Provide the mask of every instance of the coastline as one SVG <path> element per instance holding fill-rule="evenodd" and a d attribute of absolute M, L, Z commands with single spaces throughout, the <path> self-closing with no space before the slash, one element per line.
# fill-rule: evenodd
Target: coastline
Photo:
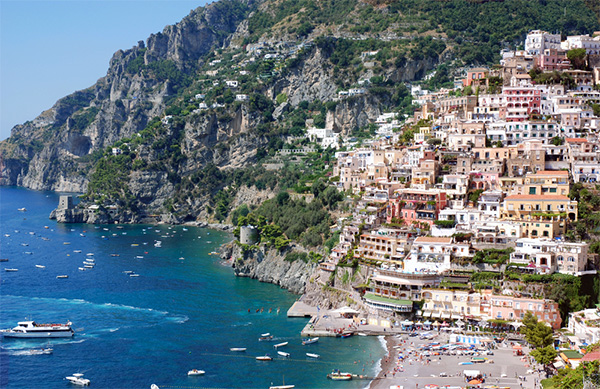
<path fill-rule="evenodd" d="M 384 345 L 385 352 L 380 361 L 379 366 L 379 371 L 375 375 L 374 379 L 370 382 L 367 388 L 371 389 L 388 387 L 390 386 L 384 384 L 386 380 L 388 373 L 393 370 L 395 365 L 394 363 L 395 359 L 393 358 L 394 348 L 393 348 L 396 344 L 394 336 L 380 336 L 380 340 L 382 341 L 382 345 Z"/>

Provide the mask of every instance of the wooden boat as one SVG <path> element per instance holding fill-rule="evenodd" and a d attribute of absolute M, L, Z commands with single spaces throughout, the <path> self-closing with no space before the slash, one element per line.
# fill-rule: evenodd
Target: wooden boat
<path fill-rule="evenodd" d="M 306 338 L 302 340 L 302 344 L 305 345 L 315 343 L 320 339 L 317 337 L 314 338 Z"/>
<path fill-rule="evenodd" d="M 205 371 L 201 370 L 193 369 L 189 371 L 188 371 L 187 375 L 190 376 L 195 376 L 204 375 L 205 373 Z"/>
<path fill-rule="evenodd" d="M 259 337 L 259 341 L 268 341 L 273 339 L 273 336 L 269 334 L 264 334 Z"/>
<path fill-rule="evenodd" d="M 353 333 L 351 332 L 345 332 L 347 333 L 343 333 L 339 336 L 342 338 L 347 338 L 353 336 Z"/>
<path fill-rule="evenodd" d="M 257 355 L 256 360 L 265 361 L 272 361 L 272 357 L 268 356 L 270 355 L 266 355 L 264 356 L 258 356 Z"/>
<path fill-rule="evenodd" d="M 274 348 L 277 348 L 282 347 L 288 345 L 288 342 L 284 342 L 274 345 Z"/>
<path fill-rule="evenodd" d="M 237 352 L 245 352 L 246 350 L 246 348 L 230 348 L 230 351 Z"/>
<path fill-rule="evenodd" d="M 311 358 L 320 358 L 320 355 L 318 354 L 310 353 L 306 353 L 306 357 L 307 356 Z"/>
<path fill-rule="evenodd" d="M 286 357 L 286 358 L 290 357 L 290 353 L 289 353 L 282 351 L 278 351 L 277 353 L 281 356 Z"/>

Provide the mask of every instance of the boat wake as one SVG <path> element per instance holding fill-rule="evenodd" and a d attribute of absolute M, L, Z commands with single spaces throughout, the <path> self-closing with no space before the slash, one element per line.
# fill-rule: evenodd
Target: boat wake
<path fill-rule="evenodd" d="M 105 317 L 113 326 L 102 329 L 97 329 L 92 332 L 114 332 L 123 328 L 129 328 L 135 326 L 154 326 L 159 325 L 165 321 L 178 324 L 188 322 L 189 316 L 172 314 L 168 312 L 156 309 L 113 303 L 96 303 L 81 299 L 54 298 L 42 297 L 32 297 L 7 295 L 2 298 L 13 299 L 20 310 L 17 314 L 24 309 L 28 312 L 34 312 L 37 310 L 44 312 L 50 307 L 54 310 L 68 312 L 69 319 L 75 323 L 89 327 L 86 323 L 90 317 L 97 318 Z M 80 306 L 81 310 L 72 308 L 72 306 Z M 63 307 L 67 305 L 70 307 Z M 89 330 L 92 328 L 85 328 Z"/>
<path fill-rule="evenodd" d="M 252 322 L 245 322 L 241 323 L 235 323 L 230 326 L 234 327 L 244 327 L 251 326 L 252 324 Z"/>

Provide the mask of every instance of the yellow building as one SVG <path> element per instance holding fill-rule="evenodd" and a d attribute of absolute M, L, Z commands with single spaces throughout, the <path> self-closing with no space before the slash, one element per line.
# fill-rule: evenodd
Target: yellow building
<path fill-rule="evenodd" d="M 477 292 L 465 290 L 426 289 L 422 289 L 422 297 L 424 301 L 422 317 L 428 317 L 446 319 L 455 319 L 462 318 L 466 316 L 481 317 L 480 309 L 481 295 Z"/>
<path fill-rule="evenodd" d="M 502 220 L 510 220 L 518 222 L 522 225 L 522 237 L 527 237 L 531 238 L 542 237 L 554 238 L 565 233 L 569 221 L 577 221 L 577 202 L 570 200 L 567 196 L 559 195 L 532 195 L 526 194 L 524 195 L 513 195 L 506 197 L 503 204 L 502 215 Z"/>
<path fill-rule="evenodd" d="M 527 174 L 524 180 L 524 186 L 522 194 L 537 195 L 558 195 L 567 196 L 569 192 L 569 175 L 568 171 L 537 171 L 539 172 Z"/>

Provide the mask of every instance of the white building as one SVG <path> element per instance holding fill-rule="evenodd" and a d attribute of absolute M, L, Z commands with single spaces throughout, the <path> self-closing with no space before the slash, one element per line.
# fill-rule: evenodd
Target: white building
<path fill-rule="evenodd" d="M 515 263 L 524 264 L 535 267 L 538 272 L 547 273 L 559 272 L 565 274 L 580 275 L 585 271 L 588 260 L 588 249 L 589 247 L 587 243 L 576 243 L 557 241 L 546 239 L 521 238 L 516 240 L 516 245 L 515 250 L 511 255 L 511 262 Z"/>
<path fill-rule="evenodd" d="M 453 238 L 449 237 L 418 237 L 414 241 L 409 255 L 404 262 L 404 272 L 417 273 L 421 272 L 430 273 L 440 273 L 450 269 L 452 256 L 463 257 L 467 257 L 471 256 L 469 243 L 454 243 Z"/>
<path fill-rule="evenodd" d="M 581 311 L 569 313 L 568 330 L 576 336 L 582 341 L 584 341 L 589 345 L 600 341 L 600 308 L 592 308 L 590 309 L 585 309 Z"/>
<path fill-rule="evenodd" d="M 525 42 L 525 51 L 532 55 L 539 55 L 543 53 L 545 49 L 561 49 L 561 34 L 551 34 L 545 31 L 537 30 L 533 30 L 528 33 Z"/>

